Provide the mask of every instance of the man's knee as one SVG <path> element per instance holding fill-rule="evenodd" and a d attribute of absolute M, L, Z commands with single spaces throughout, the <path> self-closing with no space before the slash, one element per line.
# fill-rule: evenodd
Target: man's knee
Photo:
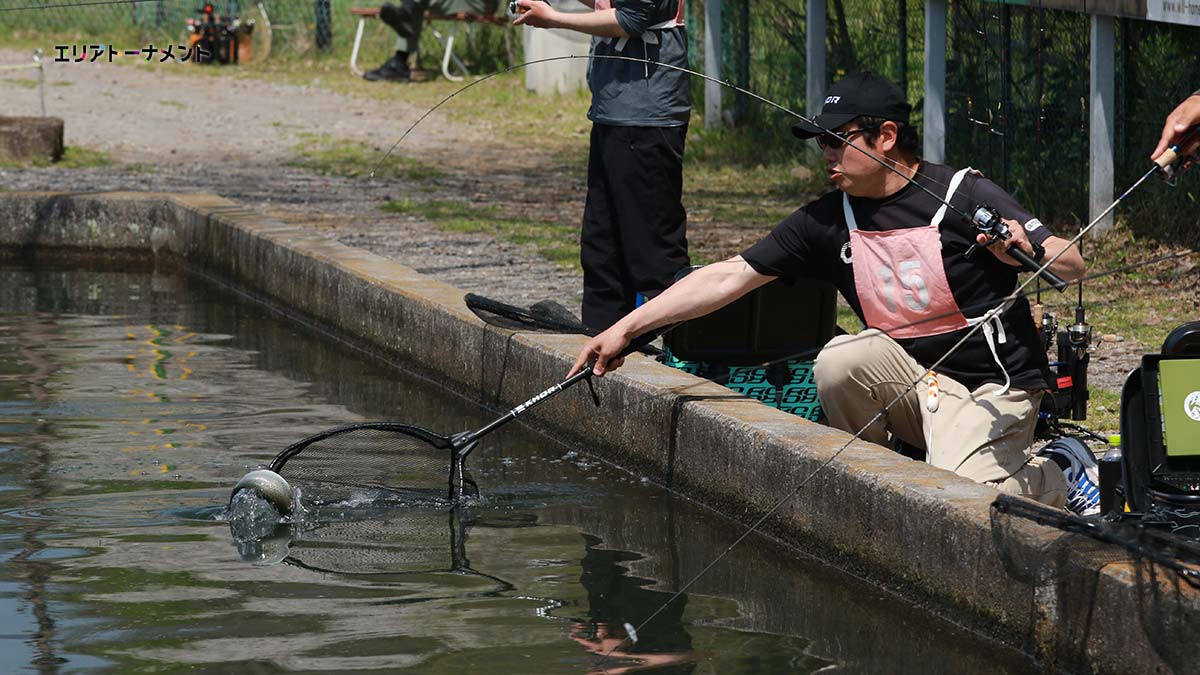
<path fill-rule="evenodd" d="M 856 335 L 842 335 L 834 337 L 820 351 L 814 363 L 813 372 L 818 386 L 822 386 L 823 380 L 829 386 L 835 386 L 852 378 L 855 370 L 870 362 L 873 357 L 881 353 L 881 349 L 886 347 L 888 343 L 894 344 L 885 334 L 875 329 L 867 329 Z"/>

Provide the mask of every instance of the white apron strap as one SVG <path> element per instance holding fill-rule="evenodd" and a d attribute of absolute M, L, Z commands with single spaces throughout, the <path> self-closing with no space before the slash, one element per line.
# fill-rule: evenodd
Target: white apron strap
<path fill-rule="evenodd" d="M 843 209 L 847 226 L 849 231 L 854 231 L 857 229 L 856 220 L 847 194 L 843 192 Z"/>
<path fill-rule="evenodd" d="M 992 355 L 994 360 L 1004 375 L 1005 379 L 1004 383 L 995 394 L 1000 395 L 1007 393 L 1011 385 L 1011 379 L 1003 363 L 998 355 L 996 344 L 1006 344 L 1006 333 L 1000 316 L 1011 307 L 1013 301 L 1007 301 L 978 317 L 967 317 L 968 326 L 974 326 L 982 323 L 981 331 Z"/>
<path fill-rule="evenodd" d="M 948 208 L 948 205 L 964 177 L 968 173 L 980 174 L 969 166 L 955 173 L 950 183 L 942 204 L 937 211 L 931 221 L 931 225 L 936 227 L 940 225 Z"/>

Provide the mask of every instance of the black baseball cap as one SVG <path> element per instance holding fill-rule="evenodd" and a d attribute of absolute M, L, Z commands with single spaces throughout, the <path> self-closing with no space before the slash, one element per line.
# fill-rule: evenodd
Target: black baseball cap
<path fill-rule="evenodd" d="M 868 116 L 905 123 L 909 122 L 911 107 L 900 90 L 888 80 L 873 73 L 856 73 L 843 78 L 830 88 L 819 115 L 813 120 L 816 125 L 803 120 L 792 127 L 793 134 L 800 139 L 809 139 L 824 133 L 824 129 L 833 130 L 861 116 Z"/>

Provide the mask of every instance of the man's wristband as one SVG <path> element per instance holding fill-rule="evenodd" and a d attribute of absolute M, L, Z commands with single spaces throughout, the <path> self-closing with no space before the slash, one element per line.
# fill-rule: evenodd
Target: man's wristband
<path fill-rule="evenodd" d="M 1030 241 L 1033 252 L 1032 260 L 1040 264 L 1044 260 L 1046 253 L 1044 246 L 1040 244 Z"/>

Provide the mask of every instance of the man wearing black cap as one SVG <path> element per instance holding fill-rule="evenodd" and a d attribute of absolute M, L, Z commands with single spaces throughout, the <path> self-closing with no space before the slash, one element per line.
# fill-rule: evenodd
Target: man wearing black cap
<path fill-rule="evenodd" d="M 632 338 L 654 329 L 706 314 L 779 277 L 820 279 L 834 283 L 868 329 L 857 335 L 836 337 L 819 353 L 814 370 L 820 399 L 832 425 L 856 433 L 899 396 L 897 403 L 861 435 L 882 445 L 896 438 L 925 452 L 929 463 L 1006 491 L 1082 512 L 1091 509 L 1089 483 L 1094 480 L 1094 457 L 1030 455 L 1041 397 L 1050 375 L 1027 301 L 1003 302 L 1017 284 L 1018 263 L 997 246 L 965 258 L 966 250 L 987 240 L 942 200 L 969 214 L 981 203 L 997 209 L 1012 231 L 1010 242 L 1034 256 L 1031 240 L 1044 248 L 1046 259 L 1060 255 L 1049 269 L 1069 281 L 1083 277 L 1084 263 L 1076 248 L 1051 233 L 998 186 L 976 173 L 918 160 L 918 134 L 909 124 L 910 107 L 896 87 L 876 74 L 848 75 L 831 88 L 817 119 L 792 127 L 797 138 L 816 138 L 835 189 L 788 216 L 771 233 L 738 256 L 692 273 L 585 345 L 574 370 L 594 359 L 597 376 L 622 364 L 617 356 Z M 977 324 L 984 324 L 932 374 L 927 370 Z M 922 383 L 904 394 L 911 382 Z"/>

